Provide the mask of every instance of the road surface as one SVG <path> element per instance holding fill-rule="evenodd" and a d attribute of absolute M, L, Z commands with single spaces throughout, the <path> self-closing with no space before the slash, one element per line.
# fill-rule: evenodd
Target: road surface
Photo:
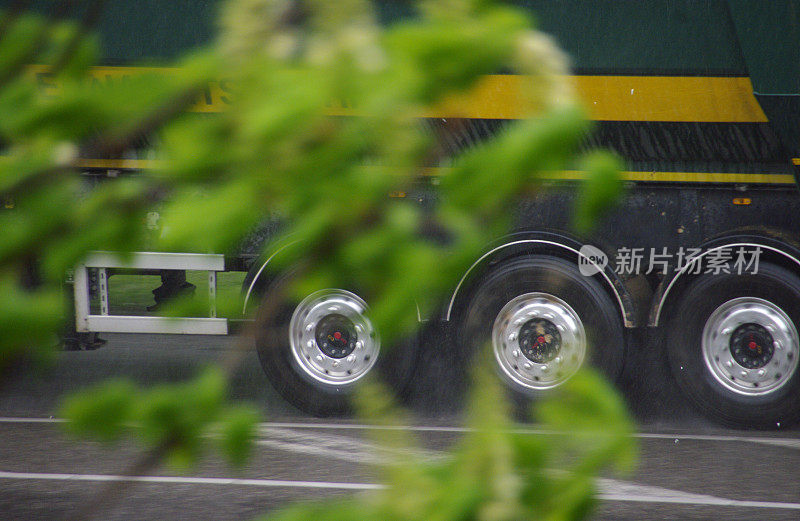
<path fill-rule="evenodd" d="M 640 427 L 640 466 L 632 475 L 603 477 L 599 483 L 601 504 L 591 519 L 612 520 L 680 519 L 685 520 L 800 520 L 800 428 L 782 429 L 771 432 L 735 431 L 718 426 L 696 415 L 673 389 L 657 352 L 639 352 L 638 370 L 631 369 L 621 384 Z M 106 335 L 109 344 L 94 352 L 61 352 L 49 370 L 21 371 L 5 381 L 0 393 L 0 518 L 12 520 L 66 519 L 111 481 L 125 479 L 121 475 L 141 451 L 132 441 L 111 446 L 69 438 L 57 414 L 59 399 L 68 392 L 112 376 L 126 376 L 145 383 L 185 380 L 206 363 L 217 359 L 238 340 L 234 337 L 191 337 L 151 335 Z M 215 457 L 204 460 L 198 468 L 182 473 L 164 467 L 139 475 L 119 503 L 97 518 L 112 520 L 215 520 L 250 519 L 298 500 L 317 499 L 336 495 L 366 493 L 382 486 L 373 466 L 379 459 L 366 434 L 369 426 L 352 419 L 324 421 L 306 416 L 285 403 L 271 390 L 259 367 L 254 353 L 249 354 L 233 383 L 234 397 L 259 405 L 266 420 L 260 427 L 256 454 L 244 470 L 234 471 Z M 409 399 L 413 419 L 406 427 L 416 433 L 423 446 L 413 456 L 438 459 L 464 432 L 453 392 L 435 387 L 449 364 L 431 354 Z M 535 425 L 522 425 L 530 436 L 542 435 Z"/>

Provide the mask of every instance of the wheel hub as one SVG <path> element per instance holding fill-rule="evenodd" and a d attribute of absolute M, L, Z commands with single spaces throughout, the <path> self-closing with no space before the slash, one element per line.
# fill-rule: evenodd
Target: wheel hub
<path fill-rule="evenodd" d="M 525 323 L 520 330 L 519 339 L 519 346 L 522 353 L 529 360 L 536 363 L 544 363 L 552 361 L 560 351 L 561 343 L 561 336 L 555 324 L 545 319 L 532 319 Z"/>
<path fill-rule="evenodd" d="M 343 315 L 338 314 L 325 315 L 316 326 L 315 335 L 316 344 L 323 353 L 329 357 L 338 359 L 343 358 L 351 354 L 355 349 L 358 337 L 353 323 Z"/>
<path fill-rule="evenodd" d="M 743 367 L 750 369 L 757 369 L 766 366 L 772 358 L 774 353 L 774 341 L 772 336 L 767 329 L 760 325 L 755 323 L 746 323 L 736 328 L 731 336 L 730 345 L 730 351 L 733 358 L 737 363 Z"/>

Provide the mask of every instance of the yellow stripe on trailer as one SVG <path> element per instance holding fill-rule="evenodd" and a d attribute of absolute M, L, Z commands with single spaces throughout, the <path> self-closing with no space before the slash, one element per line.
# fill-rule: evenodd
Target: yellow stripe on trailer
<path fill-rule="evenodd" d="M 650 182 L 704 183 L 769 184 L 778 184 L 787 185 L 796 183 L 793 175 L 789 174 L 712 173 L 674 172 L 621 171 L 621 178 L 627 181 Z M 579 179 L 580 172 L 575 172 L 575 179 Z"/>
<path fill-rule="evenodd" d="M 574 79 L 578 93 L 588 106 L 591 118 L 600 121 L 641 121 L 696 122 L 760 123 L 769 121 L 754 96 L 750 79 L 745 77 L 670 77 L 648 76 L 575 76 Z"/>
<path fill-rule="evenodd" d="M 680 172 L 652 171 L 624 171 L 619 174 L 623 181 L 650 182 L 702 183 L 769 184 L 776 184 L 787 185 L 796 183 L 793 175 L 789 174 L 728 173 Z M 568 170 L 566 171 L 541 173 L 538 178 L 548 180 L 583 180 L 588 177 L 584 171 Z M 425 175 L 432 176 L 446 175 L 448 168 L 431 167 L 424 170 Z"/>
<path fill-rule="evenodd" d="M 745 77 L 618 76 L 593 76 L 577 75 L 570 77 L 579 96 L 584 101 L 591 119 L 598 121 L 631 121 L 760 123 L 768 121 L 754 96 L 751 81 Z M 525 81 L 537 81 L 532 77 L 517 75 L 488 75 L 479 80 L 474 88 L 462 95 L 453 96 L 418 115 L 425 117 L 492 119 L 523 119 L 537 112 L 536 103 L 526 95 Z M 230 103 L 233 90 L 231 80 L 219 79 L 208 83 L 191 111 L 208 113 L 220 112 Z M 134 74 L 175 74 L 178 69 L 150 67 L 95 67 L 90 70 L 91 81 L 100 83 L 121 80 Z M 32 66 L 29 71 L 46 94 L 57 94 L 60 87 L 44 66 Z M 357 109 L 332 102 L 327 112 L 331 115 L 358 115 Z"/>
<path fill-rule="evenodd" d="M 651 171 L 622 171 L 619 176 L 625 181 L 656 182 L 706 183 L 769 184 L 795 184 L 795 177 L 790 174 L 727 173 L 679 172 Z M 96 169 L 142 170 L 158 168 L 164 161 L 149 159 L 80 159 L 75 163 L 78 168 Z M 540 174 L 539 178 L 549 180 L 581 180 L 586 178 L 586 172 L 574 170 L 568 170 L 559 172 L 547 172 Z M 450 167 L 429 167 L 422 170 L 424 175 L 433 177 L 447 175 Z"/>
<path fill-rule="evenodd" d="M 751 81 L 745 77 L 586 76 L 572 76 L 571 80 L 579 97 L 587 108 L 590 119 L 597 121 L 697 122 L 706 123 L 761 123 L 769 121 L 754 96 Z M 536 113 L 538 108 L 526 95 L 525 81 L 536 81 L 530 77 L 515 75 L 490 75 L 482 78 L 473 89 L 464 95 L 454 96 L 419 115 L 423 117 L 492 119 L 522 119 Z M 358 115 L 357 109 L 334 105 L 330 110 L 331 115 Z"/>
<path fill-rule="evenodd" d="M 78 168 L 95 169 L 141 170 L 154 169 L 159 167 L 163 162 L 158 160 L 146 159 L 78 159 L 75 164 Z"/>

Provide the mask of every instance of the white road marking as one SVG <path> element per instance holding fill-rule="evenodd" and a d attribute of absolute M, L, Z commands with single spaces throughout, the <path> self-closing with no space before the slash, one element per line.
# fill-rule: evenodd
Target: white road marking
<path fill-rule="evenodd" d="M 131 476 L 100 474 L 76 474 L 13 472 L 0 471 L 0 479 L 17 480 L 44 480 L 110 482 L 116 481 L 146 483 L 268 487 L 275 488 L 309 488 L 360 491 L 386 489 L 384 485 L 373 483 L 356 483 L 230 478 L 167 476 Z M 656 487 L 643 486 L 607 479 L 599 479 L 598 483 L 600 490 L 599 499 L 607 501 L 661 503 L 748 508 L 800 510 L 800 503 L 750 501 L 734 500 L 705 495 L 693 494 Z"/>
<path fill-rule="evenodd" d="M 98 474 L 29 473 L 0 471 L 0 479 L 21 480 L 50 480 L 111 482 L 115 481 L 130 482 L 211 485 L 274 487 L 355 490 L 379 490 L 386 487 L 379 484 L 369 483 L 325 482 L 264 479 L 224 478 L 202 477 L 170 476 L 133 476 Z"/>
<path fill-rule="evenodd" d="M 63 419 L 50 417 L 46 418 L 41 417 L 37 418 L 13 417 L 0 417 L 0 423 L 62 423 L 67 421 Z"/>
<path fill-rule="evenodd" d="M 774 438 L 763 436 L 752 436 L 748 437 L 742 436 L 720 435 L 677 434 L 643 433 L 638 433 L 634 436 L 641 439 L 687 440 L 692 441 L 709 441 L 732 442 L 743 442 L 770 445 L 796 449 L 800 449 L 800 439 L 782 438 Z"/>
<path fill-rule="evenodd" d="M 276 428 L 320 430 L 405 430 L 417 432 L 463 433 L 472 431 L 472 428 L 455 426 L 408 426 L 404 425 L 392 426 L 349 423 L 297 422 L 262 422 L 260 428 Z M 769 445 L 796 449 L 800 449 L 800 438 L 778 438 L 762 436 L 715 435 L 683 433 L 635 433 L 634 438 L 648 439 L 735 442 L 742 442 Z M 0 417 L 0 423 L 61 423 L 66 420 L 60 418 L 28 417 Z M 552 435 L 567 434 L 562 432 L 532 428 L 519 428 L 512 431 L 516 433 L 542 435 Z"/>
<path fill-rule="evenodd" d="M 450 426 L 420 426 L 390 425 L 378 425 L 347 423 L 318 423 L 312 422 L 308 423 L 298 422 L 265 422 L 260 425 L 264 427 L 331 430 L 406 430 L 414 432 L 429 432 L 462 433 L 474 430 L 468 427 Z"/>
<path fill-rule="evenodd" d="M 781 439 L 775 439 L 765 438 L 760 440 L 756 443 L 761 443 L 766 445 L 770 445 L 788 448 L 800 449 L 800 439 L 793 440 Z"/>
<path fill-rule="evenodd" d="M 405 430 L 416 432 L 465 433 L 474 430 L 468 427 L 450 426 L 395 426 L 343 423 L 266 422 L 265 422 L 261 424 L 262 428 L 277 428 L 319 430 Z M 762 436 L 745 436 L 723 435 L 653 433 L 635 433 L 633 437 L 643 439 L 681 440 L 702 441 L 741 442 L 763 444 L 796 449 L 800 449 L 800 439 L 784 438 L 777 438 Z M 554 435 L 569 434 L 563 432 L 532 428 L 519 428 L 513 430 L 514 433 L 542 435 Z"/>
<path fill-rule="evenodd" d="M 604 478 L 598 478 L 597 482 L 600 493 L 598 497 L 607 501 L 617 501 L 698 505 L 755 508 L 766 508 L 800 510 L 800 503 L 735 500 L 707 495 L 690 493 L 658 487 L 640 485 Z"/>
<path fill-rule="evenodd" d="M 342 423 L 314 423 L 292 422 L 266 422 L 261 424 L 262 428 L 276 428 L 318 430 L 405 430 L 416 432 L 465 433 L 474 430 L 468 427 L 448 426 L 395 426 L 360 424 Z M 736 442 L 754 443 L 796 449 L 800 449 L 800 439 L 765 437 L 767 436 L 744 436 L 722 435 L 689 434 L 649 433 L 635 433 L 633 437 L 641 439 L 649 439 L 703 441 Z M 569 433 L 549 430 L 532 428 L 519 428 L 513 430 L 514 433 L 541 435 L 561 435 Z"/>
<path fill-rule="evenodd" d="M 261 426 L 260 435 L 265 437 L 258 440 L 258 444 L 272 447 L 281 450 L 304 454 L 323 456 L 344 461 L 371 464 L 378 464 L 393 460 L 413 458 L 429 461 L 442 459 L 446 456 L 438 452 L 423 450 L 385 448 L 361 439 L 347 436 L 304 432 L 292 429 L 268 427 Z"/>
<path fill-rule="evenodd" d="M 474 430 L 468 427 L 450 426 L 408 426 L 400 425 L 396 426 L 344 423 L 265 422 L 260 425 L 267 428 L 280 428 L 317 430 L 405 430 L 416 432 L 465 433 Z M 784 446 L 792 448 L 800 448 L 800 439 L 792 438 L 777 438 L 762 436 L 717 435 L 682 433 L 635 433 L 633 437 L 643 439 L 685 440 L 702 441 L 741 442 L 759 443 Z M 542 435 L 559 435 L 568 433 L 550 430 L 533 428 L 518 428 L 511 431 L 515 433 Z"/>
<path fill-rule="evenodd" d="M 334 436 L 316 433 L 312 434 L 303 433 L 285 429 L 262 428 L 260 432 L 261 438 L 256 442 L 261 445 L 288 452 L 319 456 L 365 464 L 378 464 L 381 460 L 377 455 L 377 448 L 363 441 L 348 437 Z"/>

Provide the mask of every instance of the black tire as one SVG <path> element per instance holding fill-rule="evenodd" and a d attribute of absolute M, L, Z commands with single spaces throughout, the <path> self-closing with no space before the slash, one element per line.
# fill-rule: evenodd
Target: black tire
<path fill-rule="evenodd" d="M 734 384 L 737 371 L 754 370 L 733 364 L 729 382 L 724 375 L 715 377 L 712 366 L 720 367 L 716 352 L 725 357 L 724 347 L 709 348 L 710 356 L 704 356 L 703 333 L 707 323 L 713 331 L 714 312 L 724 304 L 739 299 L 762 299 L 780 308 L 794 325 L 795 331 L 800 325 L 800 279 L 785 268 L 762 262 L 756 274 L 734 274 L 704 275 L 693 282 L 681 297 L 666 331 L 667 351 L 672 372 L 679 386 L 701 412 L 719 422 L 741 428 L 778 428 L 793 424 L 800 420 L 800 371 L 795 368 L 780 387 L 760 395 L 747 394 L 728 387 Z M 735 348 L 737 327 L 726 341 L 732 354 Z M 794 350 L 793 358 L 798 356 L 796 346 L 786 348 Z M 761 388 L 766 388 L 770 383 L 764 382 Z M 741 380 L 738 386 L 748 383 Z"/>
<path fill-rule="evenodd" d="M 622 371 L 625 349 L 625 341 L 618 308 L 596 280 L 581 274 L 576 265 L 560 258 L 541 255 L 531 255 L 512 259 L 501 264 L 487 273 L 471 295 L 461 314 L 457 337 L 459 345 L 475 353 L 488 344 L 495 355 L 481 358 L 487 360 L 491 359 L 500 376 L 508 386 L 517 403 L 521 405 L 549 390 L 546 385 L 531 381 L 518 382 L 509 373 L 522 372 L 514 366 L 502 369 L 500 359 L 506 357 L 497 354 L 492 338 L 492 331 L 499 314 L 513 301 L 526 295 L 537 294 L 554 296 L 557 302 L 566 303 L 566 309 L 572 309 L 583 326 L 586 349 L 582 362 L 575 362 L 581 366 L 587 362 L 612 381 L 616 381 Z M 534 358 L 523 358 L 510 340 L 510 345 L 500 349 L 512 349 L 523 363 L 531 361 L 535 364 Z M 524 325 L 516 342 L 522 348 Z M 551 387 L 556 387 L 564 382 L 555 381 Z M 558 378 L 568 379 L 569 375 Z"/>
<path fill-rule="evenodd" d="M 415 337 L 396 342 L 390 349 L 381 345 L 374 364 L 362 377 L 355 381 L 343 383 L 329 383 L 316 380 L 311 375 L 312 371 L 302 368 L 292 351 L 289 329 L 293 314 L 300 303 L 282 299 L 279 303 L 273 300 L 283 293 L 280 289 L 287 278 L 279 276 L 267 289 L 256 315 L 255 341 L 260 362 L 271 384 L 280 395 L 290 403 L 306 413 L 321 417 L 346 415 L 351 412 L 350 398 L 356 387 L 368 377 L 379 376 L 400 398 L 405 395 L 418 358 L 417 342 Z M 321 357 L 325 355 L 316 344 L 313 349 L 318 350 Z"/>

